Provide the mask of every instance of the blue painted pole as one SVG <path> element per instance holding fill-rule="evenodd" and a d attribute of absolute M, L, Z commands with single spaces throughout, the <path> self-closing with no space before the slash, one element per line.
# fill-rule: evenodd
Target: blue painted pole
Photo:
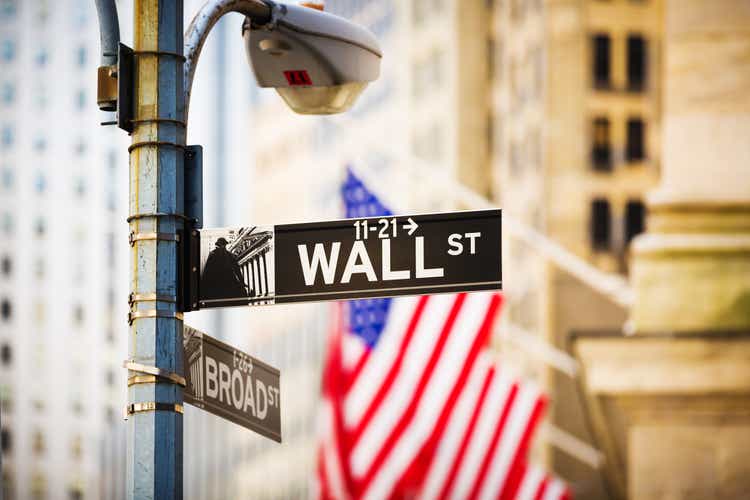
<path fill-rule="evenodd" d="M 131 279 L 131 311 L 129 339 L 129 361 L 180 375 L 182 370 L 182 315 L 177 308 L 178 278 L 178 250 L 177 233 L 182 227 L 182 220 L 174 215 L 183 213 L 184 156 L 185 134 L 185 95 L 183 87 L 183 0 L 134 0 L 135 98 L 135 120 L 130 149 Z M 127 496 L 128 500 L 182 500 L 183 434 L 183 389 L 179 384 L 132 369 L 129 373 L 128 401 Z"/>

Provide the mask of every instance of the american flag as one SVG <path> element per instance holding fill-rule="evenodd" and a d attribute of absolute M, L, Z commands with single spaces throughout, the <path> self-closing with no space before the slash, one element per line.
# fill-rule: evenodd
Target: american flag
<path fill-rule="evenodd" d="M 328 356 L 323 375 L 323 413 L 318 461 L 319 498 L 334 500 L 358 499 L 512 499 L 520 486 L 528 444 L 545 405 L 545 397 L 534 384 L 518 382 L 504 367 L 493 361 L 486 347 L 503 298 L 494 292 L 355 301 L 337 305 L 336 323 L 329 341 Z M 392 214 L 350 170 L 342 190 L 348 218 Z"/>
<path fill-rule="evenodd" d="M 532 465 L 524 465 L 521 470 L 521 479 L 519 488 L 516 496 L 516 500 L 570 500 L 571 496 L 570 492 L 564 482 L 557 478 L 547 475 L 540 467 Z"/>

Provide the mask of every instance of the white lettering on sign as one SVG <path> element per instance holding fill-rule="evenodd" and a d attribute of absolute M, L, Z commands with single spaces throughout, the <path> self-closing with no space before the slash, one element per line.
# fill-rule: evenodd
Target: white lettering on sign
<path fill-rule="evenodd" d="M 217 372 L 218 370 L 217 365 L 214 359 L 206 356 L 206 393 L 209 398 L 216 398 L 218 394 Z"/>
<path fill-rule="evenodd" d="M 385 238 L 382 242 L 383 257 L 382 264 L 382 268 L 383 280 L 389 281 L 387 280 L 410 279 L 410 271 L 406 270 L 396 271 L 391 269 L 391 253 L 390 240 Z"/>
<path fill-rule="evenodd" d="M 248 375 L 252 374 L 253 366 L 252 358 L 246 354 L 240 351 L 234 350 L 233 353 L 233 367 Z"/>
<path fill-rule="evenodd" d="M 416 269 L 415 274 L 416 278 L 429 278 L 444 277 L 444 268 L 425 268 L 424 259 L 424 237 L 419 236 L 415 238 L 416 254 Z"/>
<path fill-rule="evenodd" d="M 348 259 L 341 279 L 341 283 L 349 283 L 353 274 L 359 273 L 366 274 L 368 281 L 372 282 L 378 280 L 377 276 L 375 272 L 363 241 L 355 241 L 351 252 Z M 356 263 L 360 260 L 361 264 Z"/>
<path fill-rule="evenodd" d="M 266 419 L 270 407 L 277 408 L 279 404 L 279 388 L 267 386 L 260 380 L 252 378 L 246 364 L 243 369 L 238 367 L 237 357 L 235 360 L 235 368 L 231 367 L 206 355 L 205 359 L 206 375 L 206 395 L 227 406 L 232 406 L 238 410 L 243 411 L 261 420 Z M 248 358 L 250 370 L 252 366 L 252 360 Z"/>
<path fill-rule="evenodd" d="M 330 256 L 325 254 L 325 246 L 321 243 L 314 244 L 312 259 L 310 259 L 307 245 L 303 244 L 298 245 L 298 251 L 304 279 L 306 285 L 311 287 L 315 284 L 319 270 L 326 285 L 335 283 L 338 266 L 338 260 L 341 242 L 333 242 Z M 371 283 L 379 280 L 378 276 L 367 251 L 364 241 L 355 241 L 339 279 L 341 284 L 349 284 L 354 274 L 364 274 Z M 381 239 L 381 280 L 388 281 L 411 278 L 411 270 L 407 269 L 401 270 L 392 269 L 391 239 Z M 414 262 L 414 277 L 419 278 L 438 278 L 444 276 L 444 267 L 426 268 L 424 255 L 425 249 L 424 237 L 416 236 L 414 240 L 415 257 Z M 479 235 L 479 233 L 469 233 L 473 235 Z M 472 250 L 474 245 L 472 238 Z"/>
<path fill-rule="evenodd" d="M 322 271 L 324 282 L 326 284 L 333 284 L 335 277 L 336 266 L 341 243 L 339 242 L 333 242 L 330 259 L 326 256 L 324 244 L 320 243 L 316 244 L 313 251 L 312 261 L 309 259 L 306 245 L 298 245 L 298 251 L 303 272 L 304 279 L 307 286 L 314 286 L 318 268 Z"/>
<path fill-rule="evenodd" d="M 481 232 L 474 232 L 472 233 L 467 233 L 463 234 L 457 233 L 451 234 L 448 238 L 448 243 L 451 248 L 447 251 L 449 255 L 454 256 L 463 254 L 464 248 L 464 244 L 460 241 L 464 238 L 469 239 L 469 253 L 473 256 L 476 252 L 476 239 L 481 237 Z"/>

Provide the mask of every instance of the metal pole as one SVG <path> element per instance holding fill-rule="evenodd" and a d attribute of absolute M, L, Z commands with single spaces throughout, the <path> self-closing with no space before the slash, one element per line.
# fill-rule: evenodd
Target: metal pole
<path fill-rule="evenodd" d="M 130 151 L 131 277 L 131 323 L 129 337 L 129 358 L 135 363 L 156 367 L 166 372 L 182 373 L 182 315 L 177 309 L 178 275 L 178 233 L 182 228 L 184 174 L 185 118 L 185 97 L 183 85 L 183 0 L 134 0 L 135 118 Z M 182 500 L 183 436 L 183 387 L 162 378 L 131 371 L 128 392 L 127 499 Z"/>

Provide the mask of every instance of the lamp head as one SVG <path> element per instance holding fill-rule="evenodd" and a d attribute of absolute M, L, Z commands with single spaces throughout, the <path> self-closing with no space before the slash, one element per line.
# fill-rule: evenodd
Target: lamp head
<path fill-rule="evenodd" d="M 382 55 L 376 38 L 366 29 L 340 17 L 315 9 L 293 5 L 273 4 L 275 19 L 265 26 L 255 26 L 247 19 L 243 31 L 248 58 L 259 85 L 274 88 L 295 112 L 303 114 L 330 114 L 343 112 L 350 108 L 369 82 L 376 80 L 379 75 Z"/>

